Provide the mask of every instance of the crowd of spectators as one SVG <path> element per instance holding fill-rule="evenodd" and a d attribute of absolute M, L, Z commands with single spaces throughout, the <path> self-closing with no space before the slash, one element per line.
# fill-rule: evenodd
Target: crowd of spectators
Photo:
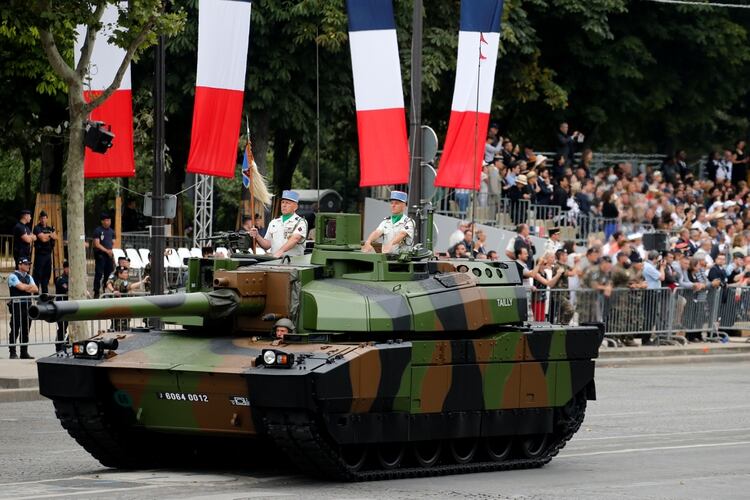
<path fill-rule="evenodd" d="M 499 135 L 497 127 L 493 125 L 487 138 L 478 205 L 492 207 L 488 200 L 506 198 L 511 203 L 501 206 L 512 211 L 514 203 L 524 199 L 536 205 L 558 206 L 561 214 L 559 225 L 566 226 L 591 217 L 604 222 L 583 241 L 561 241 L 559 229 L 549 230 L 546 248 L 535 248 L 530 239 L 532 229 L 513 213 L 517 234 L 504 250 L 505 257 L 516 261 L 525 283 L 532 291 L 532 311 L 536 320 L 548 319 L 563 322 L 608 319 L 605 303 L 612 309 L 642 307 L 643 303 L 631 302 L 640 295 L 634 291 L 624 299 L 601 300 L 588 304 L 583 293 L 574 311 L 571 303 L 550 304 L 553 294 L 546 293 L 547 289 L 595 290 L 601 299 L 609 299 L 615 290 L 687 289 L 678 304 L 681 314 L 687 303 L 701 303 L 713 289 L 727 296 L 727 288 L 750 285 L 750 175 L 744 141 L 738 141 L 732 149 L 711 153 L 703 169 L 695 173 L 688 165 L 685 150 L 679 150 L 658 165 L 635 166 L 626 162 L 593 170 L 593 151 L 585 148 L 576 162 L 575 150 L 584 142 L 583 134 L 569 131 L 568 124 L 562 123 L 556 135 L 556 155 L 552 160 Z M 450 256 L 496 260 L 500 257 L 495 249 L 488 248 L 485 233 L 463 221 L 450 239 Z M 650 239 L 645 246 L 641 227 L 664 237 Z M 703 338 L 700 331 L 687 333 L 689 339 L 699 341 Z M 635 338 L 624 336 L 619 339 L 627 345 L 635 345 Z M 468 201 L 458 201 L 462 193 L 455 193 L 459 208 L 468 206 Z M 695 325 L 679 324 L 686 329 L 701 330 Z M 651 337 L 644 335 L 641 343 L 648 343 Z"/>

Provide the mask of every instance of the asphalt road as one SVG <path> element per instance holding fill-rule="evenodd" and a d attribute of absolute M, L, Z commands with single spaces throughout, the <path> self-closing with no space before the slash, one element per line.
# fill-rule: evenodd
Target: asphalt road
<path fill-rule="evenodd" d="M 674 365 L 601 369 L 597 374 L 599 401 L 591 403 L 583 427 L 558 457 L 542 469 L 355 484 L 326 483 L 277 469 L 259 472 L 173 471 L 121 472 L 103 468 L 65 434 L 55 418 L 50 402 L 0 403 L 0 498 L 90 498 L 125 499 L 162 498 L 229 500 L 248 498 L 407 498 L 444 498 L 671 499 L 750 498 L 750 363 L 735 363 Z"/>

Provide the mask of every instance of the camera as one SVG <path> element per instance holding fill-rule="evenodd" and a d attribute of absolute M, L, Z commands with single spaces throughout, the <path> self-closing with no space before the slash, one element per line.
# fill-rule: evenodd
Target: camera
<path fill-rule="evenodd" d="M 745 278 L 750 278 L 750 272 L 745 272 L 744 275 Z"/>
<path fill-rule="evenodd" d="M 56 232 L 55 231 L 54 227 L 50 226 L 46 226 L 42 228 L 41 232 L 45 234 L 50 234 L 54 232 Z"/>

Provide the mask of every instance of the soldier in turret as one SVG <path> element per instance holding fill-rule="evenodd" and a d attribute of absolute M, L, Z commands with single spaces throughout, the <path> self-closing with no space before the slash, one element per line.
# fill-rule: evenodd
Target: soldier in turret
<path fill-rule="evenodd" d="M 402 191 L 395 190 L 391 192 L 390 198 L 391 216 L 385 218 L 371 234 L 367 238 L 362 247 L 362 252 L 374 252 L 372 245 L 373 241 L 381 237 L 383 238 L 382 254 L 398 254 L 401 250 L 410 249 L 413 243 L 415 222 L 406 215 L 406 211 L 408 200 L 408 194 Z"/>
<path fill-rule="evenodd" d="M 299 194 L 289 189 L 282 192 L 281 209 L 281 216 L 271 221 L 268 226 L 265 237 L 261 236 L 257 228 L 253 227 L 248 232 L 249 236 L 255 240 L 262 248 L 276 257 L 281 257 L 285 255 L 294 256 L 300 256 L 304 254 L 306 237 L 308 233 L 306 220 L 296 213 L 299 200 Z"/>
<path fill-rule="evenodd" d="M 295 325 L 290 319 L 286 318 L 281 318 L 274 324 L 273 333 L 273 337 L 279 340 L 284 340 L 285 335 L 292 333 L 295 333 L 296 329 Z"/>

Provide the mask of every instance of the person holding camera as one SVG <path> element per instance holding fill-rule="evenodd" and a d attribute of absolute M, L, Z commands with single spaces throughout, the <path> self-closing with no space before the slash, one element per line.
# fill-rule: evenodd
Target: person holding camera
<path fill-rule="evenodd" d="M 562 122 L 559 127 L 556 137 L 556 152 L 558 156 L 565 158 L 566 165 L 572 165 L 574 159 L 576 144 L 583 143 L 585 138 L 583 134 L 578 131 L 575 131 L 569 136 L 569 126 L 567 122 Z"/>
<path fill-rule="evenodd" d="M 43 209 L 39 215 L 39 223 L 33 228 L 32 233 L 36 238 L 34 241 L 34 264 L 32 276 L 39 287 L 42 293 L 48 293 L 48 287 L 52 272 L 52 254 L 57 238 L 57 234 L 54 227 L 48 225 L 48 214 Z"/>

